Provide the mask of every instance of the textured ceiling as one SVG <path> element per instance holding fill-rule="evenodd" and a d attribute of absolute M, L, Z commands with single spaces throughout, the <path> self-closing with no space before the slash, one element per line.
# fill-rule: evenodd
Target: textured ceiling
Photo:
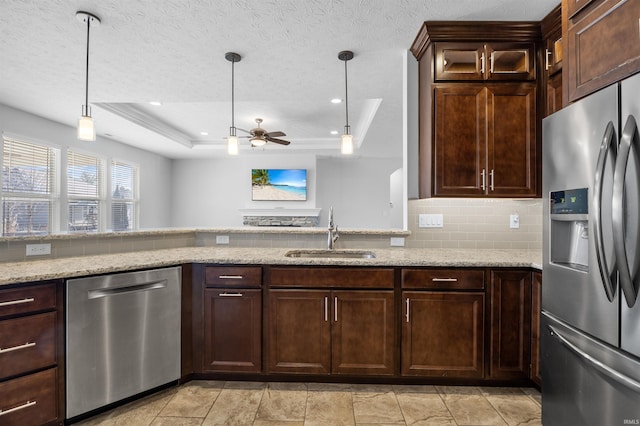
<path fill-rule="evenodd" d="M 224 155 L 224 137 L 228 134 L 231 118 L 231 65 L 223 55 L 232 50 L 243 56 L 235 66 L 236 127 L 253 129 L 255 117 L 263 117 L 266 130 L 282 130 L 293 143 L 285 148 L 267 146 L 267 151 L 282 152 L 311 151 L 326 155 L 337 155 L 339 136 L 329 135 L 330 130 L 342 131 L 344 124 L 344 105 L 331 105 L 331 98 L 344 98 L 344 63 L 336 58 L 340 50 L 352 50 L 356 55 L 349 63 L 349 116 L 360 155 L 385 157 L 401 155 L 398 135 L 402 135 L 402 86 L 403 58 L 424 20 L 541 20 L 560 0 L 232 0 L 222 1 L 166 0 L 0 0 L 0 102 L 75 127 L 84 99 L 84 75 L 86 28 L 75 17 L 76 10 L 86 10 L 101 17 L 101 26 L 91 28 L 90 84 L 89 95 L 98 134 L 173 158 L 200 157 L 204 155 Z M 218 149 L 192 149 L 196 144 L 211 144 Z M 147 103 L 154 99 L 164 104 L 156 108 Z"/>

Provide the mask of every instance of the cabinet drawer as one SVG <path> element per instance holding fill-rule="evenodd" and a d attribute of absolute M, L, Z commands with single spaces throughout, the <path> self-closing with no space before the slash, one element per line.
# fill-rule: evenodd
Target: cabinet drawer
<path fill-rule="evenodd" d="M 484 289 L 484 270 L 451 269 L 402 269 L 402 288 L 428 289 Z"/>
<path fill-rule="evenodd" d="M 272 268 L 270 274 L 270 286 L 276 286 L 299 287 L 359 287 L 390 288 L 394 288 L 394 269 L 343 268 L 320 268 L 294 267 L 292 268 Z"/>
<path fill-rule="evenodd" d="M 0 383 L 0 424 L 7 426 L 39 425 L 54 421 L 58 418 L 56 398 L 57 367 L 48 370 L 16 379 Z"/>
<path fill-rule="evenodd" d="M 47 313 L 0 321 L 0 378 L 6 377 L 54 365 L 56 361 L 55 339 L 56 329 L 56 312 Z"/>
<path fill-rule="evenodd" d="M 230 287 L 241 286 L 245 287 L 250 286 L 261 286 L 262 282 L 262 267 L 247 267 L 241 266 L 237 267 L 231 266 L 225 266 L 221 267 L 205 267 L 205 284 L 208 286 L 221 286 Z"/>
<path fill-rule="evenodd" d="M 12 315 L 22 314 L 56 308 L 56 283 L 51 283 L 43 285 L 39 285 L 0 290 L 0 317 Z"/>

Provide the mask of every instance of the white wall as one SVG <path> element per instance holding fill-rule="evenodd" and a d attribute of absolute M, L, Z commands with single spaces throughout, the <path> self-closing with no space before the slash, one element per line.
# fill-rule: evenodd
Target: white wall
<path fill-rule="evenodd" d="M 321 213 L 321 226 L 326 226 L 329 207 L 334 206 L 335 223 L 340 227 L 351 228 L 388 229 L 393 227 L 390 211 L 390 175 L 402 165 L 400 158 L 396 161 L 391 159 L 377 158 L 359 158 L 355 159 L 318 159 L 317 166 L 317 174 L 318 180 L 316 188 L 317 193 L 316 206 L 323 209 Z"/>
<path fill-rule="evenodd" d="M 170 217 L 171 193 L 171 160 L 164 157 L 104 138 L 98 136 L 96 142 L 85 142 L 77 140 L 75 128 L 51 121 L 35 115 L 0 104 L 0 132 L 6 132 L 12 135 L 24 137 L 28 141 L 41 141 L 65 150 L 70 147 L 89 153 L 94 153 L 100 156 L 135 163 L 140 166 L 140 191 L 143 195 L 140 200 L 139 228 L 155 228 L 171 226 Z"/>
<path fill-rule="evenodd" d="M 207 227 L 242 226 L 242 218 L 238 209 L 292 208 L 316 208 L 316 161 L 313 155 L 284 155 L 244 156 L 242 154 L 237 157 L 226 157 L 219 159 L 191 160 L 174 160 L 173 168 L 171 221 L 174 227 Z M 251 201 L 251 168 L 294 168 L 307 169 L 307 201 Z"/>

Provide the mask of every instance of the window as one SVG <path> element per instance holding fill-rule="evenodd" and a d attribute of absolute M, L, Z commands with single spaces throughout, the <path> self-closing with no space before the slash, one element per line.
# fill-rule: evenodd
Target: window
<path fill-rule="evenodd" d="M 98 231 L 102 229 L 103 218 L 104 192 L 104 161 L 94 156 L 80 153 L 69 150 L 67 157 L 67 184 L 68 206 L 68 231 Z"/>
<path fill-rule="evenodd" d="M 136 229 L 137 225 L 138 187 L 138 166 L 114 160 L 111 162 L 111 189 L 112 207 L 111 211 L 112 215 L 112 230 L 119 231 Z"/>
<path fill-rule="evenodd" d="M 52 218 L 58 206 L 58 197 L 56 173 L 56 168 L 59 151 L 49 146 L 3 137 L 2 166 L 2 191 L 1 195 L 2 213 L 2 236 L 44 234 L 51 232 L 52 225 L 56 222 Z"/>

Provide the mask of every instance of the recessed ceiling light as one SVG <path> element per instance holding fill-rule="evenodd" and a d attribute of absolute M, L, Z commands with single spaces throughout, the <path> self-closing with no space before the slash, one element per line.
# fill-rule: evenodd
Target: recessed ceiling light
<path fill-rule="evenodd" d="M 335 104 L 339 104 L 342 103 L 342 99 L 338 98 L 335 98 L 331 100 L 331 103 Z"/>
<path fill-rule="evenodd" d="M 200 132 L 200 135 L 205 136 L 209 135 L 208 134 L 208 132 L 204 131 Z"/>
<path fill-rule="evenodd" d="M 162 102 L 158 101 L 149 101 L 149 104 L 155 106 L 161 106 L 162 104 Z"/>
<path fill-rule="evenodd" d="M 333 131 L 329 132 L 333 135 L 337 135 L 339 132 L 335 130 L 331 130 Z"/>

